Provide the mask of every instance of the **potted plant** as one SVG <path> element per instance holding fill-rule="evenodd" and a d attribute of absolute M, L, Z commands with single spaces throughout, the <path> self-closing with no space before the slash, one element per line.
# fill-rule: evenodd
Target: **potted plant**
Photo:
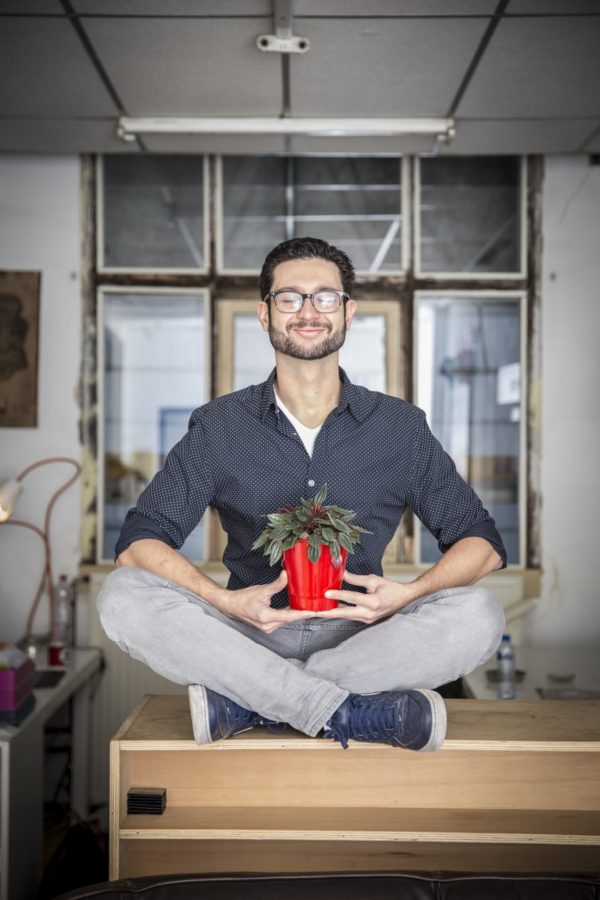
<path fill-rule="evenodd" d="M 267 515 L 268 524 L 254 543 L 252 549 L 263 549 L 272 566 L 283 558 L 283 566 L 288 574 L 288 594 L 291 608 L 317 611 L 331 609 L 338 605 L 338 601 L 325 598 L 325 591 L 341 587 L 347 556 L 359 541 L 361 533 L 372 533 L 351 522 L 356 514 L 352 511 L 333 505 L 325 505 L 328 484 L 324 484 L 310 501 L 302 498 L 297 506 L 280 508 L 274 513 Z"/>

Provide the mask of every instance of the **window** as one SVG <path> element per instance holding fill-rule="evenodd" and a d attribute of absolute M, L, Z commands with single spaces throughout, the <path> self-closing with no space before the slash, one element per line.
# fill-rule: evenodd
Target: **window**
<path fill-rule="evenodd" d="M 206 164 L 194 157 L 150 156 L 139 157 L 123 156 L 107 156 L 100 168 L 98 255 L 100 269 L 112 271 L 163 271 L 168 272 L 207 271 L 207 215 Z"/>
<path fill-rule="evenodd" d="M 187 427 L 190 411 L 213 397 L 265 379 L 274 365 L 268 336 L 257 326 L 258 274 L 265 256 L 280 240 L 302 235 L 322 237 L 348 251 L 356 267 L 359 310 L 341 353 L 341 363 L 354 381 L 408 399 L 425 408 L 430 426 L 498 523 L 512 565 L 525 565 L 528 557 L 528 479 L 526 446 L 528 346 L 528 308 L 534 295 L 526 268 L 535 237 L 527 231 L 526 173 L 535 163 L 512 157 L 430 157 L 412 160 L 389 155 L 359 156 L 114 156 L 99 161 L 97 180 L 97 296 L 99 399 L 97 504 L 88 504 L 97 540 L 87 546 L 87 561 L 110 560 L 124 515 Z M 407 513 L 383 563 L 431 564 L 439 554 L 435 540 Z M 184 554 L 198 562 L 220 561 L 224 537 L 211 511 L 185 544 Z M 89 416 L 95 416 L 94 396 L 89 389 Z"/>
<path fill-rule="evenodd" d="M 419 189 L 416 196 L 416 229 L 418 237 L 415 243 L 416 267 L 420 274 L 433 273 L 497 278 L 503 276 L 524 276 L 525 241 L 524 164 L 519 158 L 510 157 L 454 158 L 422 158 L 417 168 Z"/>
<path fill-rule="evenodd" d="M 406 268 L 406 248 L 403 201 L 403 166 L 400 157 L 224 157 L 220 165 L 221 269 L 230 272 L 258 271 L 267 253 L 280 241 L 303 235 L 310 235 L 343 247 L 352 259 L 357 271 L 373 273 L 398 272 Z"/>
<path fill-rule="evenodd" d="M 98 520 L 98 544 L 100 559 L 111 559 L 122 523 L 129 508 L 134 505 L 141 491 L 164 462 L 169 449 L 185 434 L 191 412 L 208 399 L 207 342 L 208 333 L 206 291 L 124 289 L 112 288 L 100 291 L 99 318 L 101 326 L 98 359 L 103 377 L 101 381 L 99 446 L 102 465 L 99 483 L 100 513 Z M 206 558 L 204 522 L 200 522 L 181 550 L 190 559 Z"/>
<path fill-rule="evenodd" d="M 493 292 L 447 292 L 417 294 L 416 403 L 425 410 L 431 428 L 453 459 L 459 472 L 475 489 L 499 528 L 507 550 L 508 562 L 518 564 L 524 558 L 522 513 L 523 504 L 523 392 L 521 388 L 525 313 L 525 296 Z M 419 522 L 417 533 L 418 556 L 422 562 L 434 562 L 440 555 L 436 541 Z"/>

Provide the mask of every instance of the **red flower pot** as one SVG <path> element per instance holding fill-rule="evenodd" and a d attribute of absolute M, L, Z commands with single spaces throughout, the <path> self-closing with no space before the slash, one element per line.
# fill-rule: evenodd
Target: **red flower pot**
<path fill-rule="evenodd" d="M 313 563 L 308 556 L 308 540 L 301 540 L 291 548 L 283 552 L 283 564 L 288 576 L 287 589 L 291 608 L 296 609 L 318 611 L 333 609 L 338 606 L 338 601 L 325 598 L 325 591 L 330 590 L 337 590 L 341 588 L 348 551 L 341 547 L 341 561 L 338 567 L 333 562 L 328 545 L 322 545 L 318 563 Z"/>

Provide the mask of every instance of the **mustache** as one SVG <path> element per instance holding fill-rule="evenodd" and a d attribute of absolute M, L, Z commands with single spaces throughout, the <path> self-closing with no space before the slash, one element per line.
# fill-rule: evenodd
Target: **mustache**
<path fill-rule="evenodd" d="M 288 331 L 301 329 L 306 328 L 324 328 L 329 331 L 331 331 L 332 327 L 330 323 L 317 320 L 313 320 L 315 321 L 310 321 L 299 324 L 290 324 L 288 327 Z"/>

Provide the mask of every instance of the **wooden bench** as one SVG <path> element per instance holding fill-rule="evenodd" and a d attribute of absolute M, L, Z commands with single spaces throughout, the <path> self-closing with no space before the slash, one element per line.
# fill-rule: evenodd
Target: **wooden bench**
<path fill-rule="evenodd" d="M 277 735 L 261 727 L 211 745 L 198 746 L 193 740 L 186 695 L 145 696 L 111 741 L 110 879 L 157 874 L 256 872 L 268 873 L 425 871 L 460 872 L 597 873 L 600 869 L 600 701 L 448 701 L 448 738 L 440 751 L 428 755 L 353 741 L 346 752 L 336 743 L 287 730 Z M 168 805 L 162 815 L 126 815 L 126 798 L 129 787 L 165 787 Z"/>

